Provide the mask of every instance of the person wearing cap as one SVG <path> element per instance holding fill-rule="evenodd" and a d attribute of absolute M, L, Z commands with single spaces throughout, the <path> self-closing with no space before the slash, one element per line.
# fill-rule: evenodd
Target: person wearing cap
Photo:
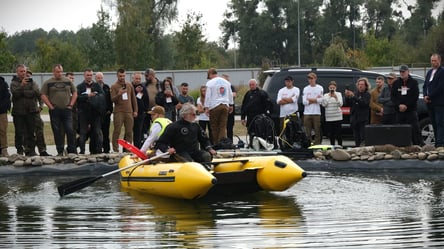
<path fill-rule="evenodd" d="M 212 147 L 209 138 L 196 121 L 196 116 L 197 108 L 193 105 L 186 103 L 182 107 L 179 113 L 179 120 L 167 126 L 165 132 L 160 137 L 157 142 L 155 148 L 159 149 L 163 152 L 169 152 L 171 160 L 174 161 L 180 160 L 202 162 L 210 162 L 212 159 L 212 155 L 216 155 L 216 151 Z M 175 156 L 177 153 L 178 157 Z"/>
<path fill-rule="evenodd" d="M 441 55 L 434 53 L 430 58 L 432 68 L 427 72 L 425 80 L 423 87 L 424 101 L 426 102 L 430 115 L 431 121 L 433 128 L 435 140 L 435 147 L 444 147 L 444 69 L 441 65 Z"/>
<path fill-rule="evenodd" d="M 370 103 L 371 114 L 370 119 L 370 124 L 380 124 L 382 119 L 383 111 L 383 105 L 378 102 L 378 98 L 381 92 L 384 85 L 384 77 L 379 75 L 376 79 L 376 86 L 370 93 L 371 96 Z"/>
<path fill-rule="evenodd" d="M 391 93 L 391 99 L 394 105 L 396 113 L 396 123 L 401 124 L 411 124 L 412 140 L 413 144 L 422 146 L 423 142 L 422 137 L 420 131 L 418 118 L 417 111 L 417 101 L 419 97 L 419 93 L 418 82 L 410 76 L 409 69 L 407 65 L 401 65 L 399 69 L 400 77 L 393 83 L 393 87 Z"/>
<path fill-rule="evenodd" d="M 47 148 L 45 140 L 44 131 L 44 123 L 42 118 L 40 114 L 43 109 L 43 101 L 41 100 L 41 96 L 39 96 L 38 99 L 39 107 L 39 111 L 38 115 L 35 115 L 35 130 L 36 146 L 39 152 L 40 156 L 52 156 L 47 152 Z M 28 78 L 32 78 L 32 71 L 28 69 L 27 69 L 26 73 L 26 77 Z"/>
<path fill-rule="evenodd" d="M 330 145 L 335 145 L 335 140 L 338 140 L 338 145 L 342 146 L 342 130 L 341 126 L 343 118 L 342 112 L 341 108 L 343 104 L 343 100 L 342 96 L 340 92 L 336 92 L 337 85 L 335 81 L 331 81 L 328 85 L 329 93 L 324 94 L 321 105 L 325 108 L 325 119 L 327 127 L 328 132 L 328 136 L 330 140 Z"/>
<path fill-rule="evenodd" d="M 153 121 L 149 130 L 149 134 L 148 137 L 143 144 L 140 150 L 144 152 L 148 155 L 150 155 L 150 154 L 149 150 L 154 148 L 156 142 L 159 138 L 164 132 L 167 126 L 172 123 L 170 119 L 165 118 L 165 109 L 161 106 L 155 105 L 149 112 L 148 110 L 148 114 L 150 114 Z"/>
<path fill-rule="evenodd" d="M 26 76 L 26 65 L 21 64 L 16 67 L 16 75 L 14 76 L 10 85 L 12 97 L 12 113 L 15 130 L 15 146 L 18 154 L 22 155 L 24 152 L 26 156 L 36 156 L 35 149 L 36 142 L 35 133 L 35 120 L 39 118 L 40 110 L 38 103 L 40 98 L 40 91 L 37 84 L 33 80 L 33 79 Z"/>
<path fill-rule="evenodd" d="M 233 96 L 230 82 L 218 76 L 215 68 L 210 68 L 207 73 L 207 79 L 210 79 L 206 84 L 207 89 L 206 92 L 206 96 L 204 105 L 205 111 L 209 117 L 212 135 L 212 139 L 213 144 L 216 144 L 222 140 L 222 139 L 227 138 L 227 126 L 228 114 L 232 112 L 234 103 L 233 100 Z"/>
<path fill-rule="evenodd" d="M 350 106 L 350 125 L 353 132 L 353 135 L 356 147 L 365 145 L 365 126 L 369 123 L 370 109 L 370 99 L 371 97 L 369 91 L 371 86 L 367 78 L 363 77 L 358 80 L 356 84 L 356 92 L 346 89 L 345 92 L 345 101 L 347 106 Z"/>
<path fill-rule="evenodd" d="M 285 117 L 291 114 L 297 114 L 298 108 L 298 99 L 300 95 L 300 92 L 299 88 L 295 87 L 293 83 L 294 83 L 292 76 L 289 75 L 284 78 L 285 86 L 278 91 L 276 102 L 280 107 L 280 124 L 279 135 L 282 131 Z"/>
<path fill-rule="evenodd" d="M 303 123 L 306 130 L 306 134 L 311 142 L 312 135 L 311 137 L 312 131 L 314 131 L 315 137 L 314 144 L 317 145 L 321 144 L 321 109 L 320 107 L 322 102 L 323 96 L 323 87 L 316 83 L 317 77 L 315 73 L 312 72 L 307 75 L 307 77 L 309 84 L 303 89 L 303 93 L 302 102 L 304 106 L 304 117 Z"/>
<path fill-rule="evenodd" d="M 391 93 L 393 85 L 393 83 L 396 79 L 397 78 L 396 73 L 392 72 L 387 76 L 387 85 L 383 87 L 380 94 L 378 98 L 378 103 L 379 103 L 383 105 L 383 114 L 381 120 L 381 124 L 395 124 L 396 122 L 396 118 L 394 105 L 392 101 L 391 100 Z"/>
<path fill-rule="evenodd" d="M 7 114 L 11 107 L 11 95 L 9 89 L 9 87 L 7 83 L 3 77 L 0 77 L 0 155 L 4 157 L 6 157 L 9 155 L 7 149 L 8 148 L 7 133 L 8 121 Z"/>

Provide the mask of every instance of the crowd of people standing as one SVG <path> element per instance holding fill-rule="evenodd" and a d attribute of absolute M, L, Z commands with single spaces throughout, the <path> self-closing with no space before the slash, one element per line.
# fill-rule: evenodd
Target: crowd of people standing
<path fill-rule="evenodd" d="M 106 84 L 102 71 L 94 73 L 92 69 L 85 69 L 82 82 L 75 86 L 74 74 L 70 72 L 64 73 L 62 64 L 53 65 L 52 77 L 44 82 L 40 89 L 38 83 L 33 80 L 32 72 L 23 64 L 16 66 L 16 73 L 10 85 L 0 77 L 1 99 L 0 105 L 1 139 L 1 156 L 7 156 L 7 113 L 11 110 L 15 132 L 15 145 L 17 155 L 36 156 L 35 148 L 37 145 L 40 156 L 50 156 L 46 150 L 43 132 L 43 121 L 40 114 L 44 103 L 48 108 L 51 127 L 58 156 L 69 154 L 85 154 L 87 142 L 89 139 L 89 153 L 94 154 L 114 152 L 120 151 L 118 142 L 123 128 L 123 139 L 144 150 L 165 148 L 161 144 L 156 146 L 156 142 L 164 132 L 167 137 L 172 134 L 166 130 L 170 123 L 194 123 L 196 114 L 202 115 L 201 122 L 208 122 L 207 127 L 215 127 L 210 132 L 211 141 L 207 133 L 199 126 L 182 127 L 174 137 L 180 140 L 181 136 L 188 135 L 187 143 L 192 145 L 186 146 L 175 144 L 166 144 L 168 148 L 179 147 L 174 152 L 180 153 L 182 157 L 192 160 L 196 148 L 201 148 L 209 153 L 213 153 L 212 145 L 227 137 L 226 125 L 229 113 L 233 111 L 233 93 L 231 83 L 222 77 L 218 77 L 216 69 L 212 68 L 208 72 L 209 85 L 205 86 L 197 104 L 189 92 L 189 84 L 183 81 L 178 89 L 170 76 L 161 81 L 156 78 L 154 69 L 148 69 L 143 73 L 133 73 L 131 82 L 126 82 L 126 71 L 121 68 L 116 71 L 116 82 L 110 85 Z M 198 135 L 199 140 L 190 140 L 188 130 Z M 110 134 L 111 114 L 114 128 Z M 196 142 L 204 143 L 200 146 L 196 146 Z M 148 145 L 143 144 L 144 140 L 148 140 Z M 146 82 L 141 82 L 144 74 Z M 210 94 L 205 95 L 206 88 Z M 210 111 L 214 116 L 210 119 Z"/>
<path fill-rule="evenodd" d="M 17 154 L 32 156 L 36 155 L 35 146 L 41 156 L 48 156 L 43 129 L 44 123 L 40 114 L 44 104 L 48 107 L 51 127 L 58 156 L 73 153 L 85 154 L 88 138 L 90 154 L 116 152 L 120 151 L 118 141 L 124 128 L 123 139 L 144 150 L 157 150 L 180 155 L 188 160 L 207 160 L 214 153 L 213 146 L 225 139 L 233 140 L 234 100 L 237 92 L 230 82 L 228 75 L 219 76 L 216 68 L 210 68 L 207 73 L 207 83 L 199 89 L 200 96 L 195 100 L 189 93 L 189 84 L 185 82 L 176 87 L 171 76 L 161 80 L 157 79 L 153 69 L 148 69 L 143 73 L 133 73 L 131 82 L 126 82 L 126 71 L 122 68 L 117 70 L 115 83 L 109 85 L 104 82 L 103 73 L 85 69 L 82 82 L 75 86 L 73 73 L 64 73 L 62 64 L 54 65 L 51 78 L 43 82 L 41 89 L 32 77 L 32 72 L 23 64 L 16 66 L 16 74 L 9 85 L 0 76 L 0 147 L 2 156 L 8 155 L 7 150 L 6 132 L 8 124 L 6 114 L 11 109 L 15 131 L 14 141 Z M 317 75 L 311 71 L 307 76 L 308 84 L 301 90 L 295 86 L 293 78 L 289 75 L 284 79 L 285 85 L 278 93 L 276 102 L 280 107 L 280 133 L 283 128 L 284 119 L 290 115 L 298 117 L 300 101 L 304 105 L 303 118 L 298 119 L 305 129 L 306 135 L 313 145 L 321 144 L 321 107 L 325 109 L 324 115 L 327 134 L 331 144 L 342 145 L 341 123 L 343 119 L 341 108 L 344 104 L 350 107 L 350 122 L 356 147 L 365 145 L 365 129 L 367 124 L 410 124 L 412 129 L 412 144 L 423 145 L 416 111 L 419 94 L 418 82 L 410 76 L 408 66 L 402 65 L 399 69 L 399 78 L 394 72 L 387 75 L 387 85 L 383 77 L 376 78 L 376 87 L 372 89 L 367 78 L 358 79 L 355 90 L 346 89 L 343 94 L 336 91 L 337 85 L 335 81 L 328 82 L 328 92 L 324 94 L 324 88 L 317 83 Z M 444 146 L 444 74 L 440 55 L 434 53 L 431 57 L 432 68 L 427 74 L 423 89 L 424 99 L 429 109 L 436 140 L 435 146 Z M 243 97 L 241 112 L 241 123 L 248 128 L 255 116 L 262 114 L 269 115 L 273 109 L 271 101 L 267 93 L 259 88 L 258 82 L 252 78 L 249 82 L 249 89 Z M 110 134 L 111 114 L 114 128 Z M 190 134 L 197 137 L 190 140 Z M 162 140 L 162 136 L 172 138 Z M 194 122 L 197 115 L 199 122 Z M 147 137 L 149 142 L 144 144 Z"/>

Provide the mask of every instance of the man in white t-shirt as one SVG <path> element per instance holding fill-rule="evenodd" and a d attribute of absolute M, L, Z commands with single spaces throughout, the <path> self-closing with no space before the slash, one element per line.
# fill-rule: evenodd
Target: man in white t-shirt
<path fill-rule="evenodd" d="M 312 72 L 307 75 L 308 82 L 310 84 L 303 89 L 303 97 L 302 101 L 304 106 L 304 125 L 306 132 L 307 137 L 311 140 L 312 129 L 315 134 L 315 139 L 314 144 L 316 145 L 321 144 L 321 105 L 323 97 L 323 87 L 316 83 L 317 77 L 315 73 Z"/>
<path fill-rule="evenodd" d="M 280 106 L 280 129 L 279 134 L 280 134 L 283 128 L 284 120 L 286 116 L 297 112 L 298 110 L 298 98 L 300 94 L 300 90 L 292 84 L 294 83 L 292 76 L 288 76 L 284 79 L 285 83 L 285 87 L 281 88 L 278 92 L 277 98 L 277 102 Z"/>
<path fill-rule="evenodd" d="M 210 79 L 206 84 L 206 90 L 204 108 L 205 108 L 205 112 L 209 118 L 209 122 L 211 129 L 213 146 L 222 140 L 222 139 L 227 138 L 227 126 L 228 114 L 233 111 L 233 96 L 231 88 L 231 83 L 223 78 L 218 76 L 215 68 L 211 68 L 208 70 L 207 79 Z"/>

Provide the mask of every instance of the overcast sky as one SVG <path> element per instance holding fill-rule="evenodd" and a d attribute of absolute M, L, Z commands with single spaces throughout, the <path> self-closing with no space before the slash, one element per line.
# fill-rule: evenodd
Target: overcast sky
<path fill-rule="evenodd" d="M 69 30 L 76 31 L 83 27 L 91 27 L 93 23 L 97 22 L 97 13 L 103 0 L 1 0 L 0 29 L 10 34 L 20 31 L 27 30 L 32 30 L 40 28 L 49 31 L 53 28 L 59 31 L 64 30 Z M 210 41 L 217 41 L 221 35 L 219 28 L 219 24 L 222 20 L 222 16 L 229 0 L 178 0 L 179 21 L 174 27 L 178 28 L 180 23 L 184 23 L 188 11 L 200 12 L 203 16 L 205 27 L 204 33 Z"/>
<path fill-rule="evenodd" d="M 103 0 L 0 0 L 1 13 L 0 16 L 0 30 L 6 31 L 9 34 L 25 30 L 32 30 L 40 28 L 49 31 L 53 28 L 59 31 L 64 30 L 69 30 L 76 31 L 83 27 L 91 27 L 92 23 L 97 22 L 97 13 Z M 194 11 L 203 15 L 205 26 L 204 33 L 210 41 L 218 41 L 221 35 L 219 25 L 222 20 L 222 16 L 226 9 L 227 4 L 230 0 L 178 0 L 179 21 L 174 26 L 177 31 L 180 24 L 184 23 L 188 11 Z M 443 9 L 444 0 L 441 0 L 439 7 L 435 9 L 435 16 L 439 9 Z M 402 0 L 409 3 L 417 2 L 414 0 Z"/>

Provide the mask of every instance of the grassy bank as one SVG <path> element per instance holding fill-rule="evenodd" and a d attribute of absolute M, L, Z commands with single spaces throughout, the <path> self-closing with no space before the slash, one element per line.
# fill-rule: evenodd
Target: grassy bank
<path fill-rule="evenodd" d="M 54 145 L 54 139 L 51 127 L 49 122 L 45 122 L 44 127 L 45 141 L 47 145 Z M 14 138 L 15 134 L 15 128 L 12 122 L 8 124 L 7 131 L 8 146 L 10 147 L 14 147 L 15 146 L 15 142 Z M 246 128 L 242 125 L 240 121 L 235 121 L 234 132 L 234 134 L 239 136 L 241 139 L 245 141 Z M 111 121 L 110 132 L 110 139 L 111 137 L 112 132 L 114 129 L 113 124 Z M 121 135 L 123 136 L 123 131 L 122 129 Z"/>

